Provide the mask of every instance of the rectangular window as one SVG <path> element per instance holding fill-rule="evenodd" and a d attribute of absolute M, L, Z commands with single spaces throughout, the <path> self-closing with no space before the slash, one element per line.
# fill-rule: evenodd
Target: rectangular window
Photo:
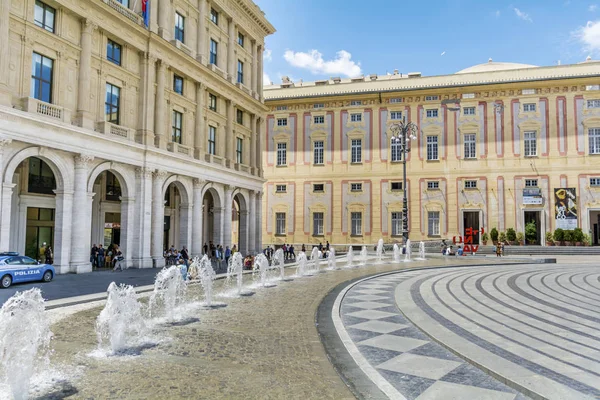
<path fill-rule="evenodd" d="M 214 64 L 216 67 L 218 64 L 218 44 L 215 40 L 211 39 L 210 42 L 210 64 Z"/>
<path fill-rule="evenodd" d="M 238 60 L 237 65 L 237 82 L 243 84 L 244 82 L 244 64 L 242 61 Z"/>
<path fill-rule="evenodd" d="M 313 118 L 314 124 L 324 124 L 324 116 L 314 116 Z"/>
<path fill-rule="evenodd" d="M 313 184 L 313 192 L 324 192 L 324 184 Z"/>
<path fill-rule="evenodd" d="M 277 146 L 277 166 L 283 166 L 287 165 L 287 143 L 278 143 Z"/>
<path fill-rule="evenodd" d="M 286 233 L 286 215 L 287 214 L 278 212 L 277 214 L 276 212 L 276 234 L 279 235 L 285 235 Z"/>
<path fill-rule="evenodd" d="M 44 102 L 51 103 L 52 99 L 53 73 L 53 60 L 37 53 L 33 53 L 32 62 L 32 76 L 30 96 L 31 97 Z"/>
<path fill-rule="evenodd" d="M 425 96 L 425 101 L 435 101 L 439 100 L 439 96 L 435 95 Z"/>
<path fill-rule="evenodd" d="M 402 161 L 402 141 L 400 140 L 392 140 L 390 148 L 391 148 L 391 161 L 394 162 L 398 162 Z"/>
<path fill-rule="evenodd" d="M 362 192 L 362 183 L 351 183 L 351 191 L 354 192 Z"/>
<path fill-rule="evenodd" d="M 124 6 L 124 7 L 129 8 L 129 0 L 117 0 L 118 2 Z"/>
<path fill-rule="evenodd" d="M 241 138 L 236 138 L 236 161 L 238 164 L 242 164 L 243 162 L 243 139 Z"/>
<path fill-rule="evenodd" d="M 321 109 L 324 108 L 324 104 L 322 103 L 315 103 L 313 106 L 313 108 L 317 109 Z"/>
<path fill-rule="evenodd" d="M 276 193 L 286 193 L 287 191 L 287 185 L 276 185 Z"/>
<path fill-rule="evenodd" d="M 362 120 L 362 114 L 352 114 L 350 115 L 351 119 L 351 122 L 361 122 Z"/>
<path fill-rule="evenodd" d="M 476 114 L 475 107 L 465 107 L 463 110 L 463 114 L 466 115 L 474 115 Z"/>
<path fill-rule="evenodd" d="M 245 38 L 243 34 L 240 32 L 238 32 L 238 39 L 237 41 L 239 46 L 244 47 L 244 42 Z"/>
<path fill-rule="evenodd" d="M 288 125 L 288 121 L 287 118 L 278 118 L 277 121 L 277 126 L 281 126 L 284 127 Z"/>
<path fill-rule="evenodd" d="M 475 180 L 466 180 L 468 181 L 464 181 L 464 188 L 467 189 L 476 189 L 477 187 L 477 181 Z"/>
<path fill-rule="evenodd" d="M 208 153 L 212 155 L 216 155 L 216 133 L 217 129 L 213 126 L 209 126 L 208 139 Z"/>
<path fill-rule="evenodd" d="M 536 104 L 534 103 L 527 103 L 523 105 L 523 111 L 526 112 L 535 112 L 536 110 Z"/>
<path fill-rule="evenodd" d="M 524 148 L 525 156 L 536 156 L 537 154 L 537 145 L 536 132 L 534 131 L 532 132 L 525 132 L 524 135 Z"/>
<path fill-rule="evenodd" d="M 185 18 L 180 14 L 177 11 L 175 14 L 175 39 L 183 43 L 184 43 Z"/>
<path fill-rule="evenodd" d="M 438 137 L 436 136 L 427 136 L 427 160 L 438 160 Z"/>
<path fill-rule="evenodd" d="M 217 96 L 209 93 L 209 109 L 215 112 L 217 112 Z"/>
<path fill-rule="evenodd" d="M 362 140 L 360 139 L 352 139 L 351 144 L 351 162 L 354 163 L 361 163 L 362 161 Z"/>
<path fill-rule="evenodd" d="M 173 91 L 178 94 L 183 95 L 184 78 L 183 80 L 183 78 L 179 76 L 174 74 L 173 85 Z"/>
<path fill-rule="evenodd" d="M 400 212 L 392 212 L 391 215 L 391 224 L 392 236 L 398 236 L 402 235 L 403 231 L 402 220 L 402 213 Z"/>
<path fill-rule="evenodd" d="M 391 104 L 394 104 L 403 102 L 403 98 L 391 98 L 390 101 Z"/>
<path fill-rule="evenodd" d="M 464 137 L 464 158 L 467 159 L 472 159 L 476 158 L 476 135 L 474 134 L 465 134 Z"/>
<path fill-rule="evenodd" d="M 244 121 L 244 113 L 242 110 L 238 109 L 236 111 L 236 119 L 238 124 L 243 125 Z"/>
<path fill-rule="evenodd" d="M 362 105 L 362 101 L 358 100 L 352 100 L 350 104 L 352 106 L 358 106 Z"/>
<path fill-rule="evenodd" d="M 360 212 L 352 212 L 351 215 L 351 235 L 356 236 L 361 236 L 362 234 L 362 213 Z"/>
<path fill-rule="evenodd" d="M 401 182 L 391 182 L 391 190 L 394 191 L 401 191 L 403 186 L 403 183 Z"/>
<path fill-rule="evenodd" d="M 596 177 L 597 178 L 590 178 L 590 186 L 593 187 L 600 187 L 600 178 Z"/>
<path fill-rule="evenodd" d="M 429 118 L 437 118 L 438 116 L 438 109 L 427 109 L 426 112 L 426 117 Z"/>
<path fill-rule="evenodd" d="M 324 163 L 324 141 L 315 141 L 314 144 L 314 164 L 317 165 L 323 165 Z"/>
<path fill-rule="evenodd" d="M 121 65 L 121 57 L 122 49 L 121 45 L 109 39 L 107 41 L 107 59 L 117 65 Z"/>
<path fill-rule="evenodd" d="M 182 121 L 183 117 L 182 113 L 179 112 L 174 110 L 172 120 L 173 118 L 172 125 L 172 142 L 182 144 Z"/>
<path fill-rule="evenodd" d="M 525 187 L 530 188 L 538 187 L 538 180 L 536 179 L 526 179 L 525 182 Z"/>
<path fill-rule="evenodd" d="M 588 132 L 589 138 L 589 153 L 592 154 L 600 154 L 600 128 L 589 128 Z"/>
<path fill-rule="evenodd" d="M 393 111 L 391 112 L 390 113 L 390 119 L 393 120 L 402 120 L 402 112 L 400 111 Z"/>
<path fill-rule="evenodd" d="M 427 189 L 430 190 L 438 190 L 439 188 L 439 181 L 428 181 L 427 184 Z"/>
<path fill-rule="evenodd" d="M 210 15 L 210 20 L 216 25 L 218 25 L 219 13 L 213 8 L 211 8 Z"/>
<path fill-rule="evenodd" d="M 105 110 L 106 121 L 118 125 L 120 121 L 120 88 L 114 85 L 106 83 L 106 87 Z"/>
<path fill-rule="evenodd" d="M 438 211 L 433 211 L 428 212 L 428 235 L 431 236 L 439 236 L 440 234 L 440 212 Z"/>
<path fill-rule="evenodd" d="M 595 99 L 591 100 L 588 100 L 587 103 L 587 108 L 600 108 L 600 99 Z"/>
<path fill-rule="evenodd" d="M 313 215 L 313 235 L 316 236 L 320 236 L 324 235 L 324 213 L 320 212 L 314 212 Z"/>
<path fill-rule="evenodd" d="M 40 1 L 36 0 L 35 4 L 34 15 L 34 24 L 54 34 L 55 16 L 55 9 L 51 7 Z M 8 12 L 8 10 L 5 11 Z"/>
<path fill-rule="evenodd" d="M 284 106 L 277 106 L 276 109 L 278 111 L 286 111 L 288 109 L 287 105 L 282 105 Z"/>

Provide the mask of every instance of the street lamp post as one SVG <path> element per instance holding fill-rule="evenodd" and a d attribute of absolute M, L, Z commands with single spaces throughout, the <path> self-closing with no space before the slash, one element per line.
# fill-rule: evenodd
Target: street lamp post
<path fill-rule="evenodd" d="M 407 123 L 405 117 L 403 117 L 402 122 L 394 123 L 388 128 L 391 134 L 391 145 L 398 144 L 402 155 L 403 173 L 403 200 L 402 215 L 403 243 L 406 244 L 409 238 L 408 221 L 408 203 L 406 185 L 407 178 L 406 159 L 407 153 L 411 150 L 410 145 L 410 141 L 417 138 L 418 129 L 417 125 L 411 122 Z"/>

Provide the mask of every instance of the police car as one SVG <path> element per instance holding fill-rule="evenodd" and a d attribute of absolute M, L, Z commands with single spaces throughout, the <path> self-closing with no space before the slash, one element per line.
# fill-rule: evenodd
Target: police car
<path fill-rule="evenodd" d="M 6 253 L 0 253 L 0 286 L 3 288 L 8 288 L 14 283 L 18 283 L 36 281 L 48 282 L 52 280 L 55 274 L 55 268 L 51 265 L 45 264 L 41 264 L 37 261 L 29 257 L 22 256 L 15 252 L 8 252 Z"/>

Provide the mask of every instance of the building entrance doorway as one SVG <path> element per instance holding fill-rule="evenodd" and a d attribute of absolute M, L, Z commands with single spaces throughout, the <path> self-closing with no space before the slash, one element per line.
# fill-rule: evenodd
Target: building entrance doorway
<path fill-rule="evenodd" d="M 51 246 L 54 252 L 54 245 L 53 241 L 54 237 L 54 220 L 55 210 L 47 208 L 27 207 L 27 214 L 26 239 L 25 255 L 43 263 L 45 262 L 45 255 L 41 254 L 44 243 L 48 246 Z"/>
<path fill-rule="evenodd" d="M 592 245 L 596 246 L 600 245 L 600 210 L 590 210 L 589 215 L 589 220 L 590 224 Z"/>
<path fill-rule="evenodd" d="M 541 222 L 540 211 L 524 211 L 524 219 L 525 233 L 526 243 L 531 245 L 536 244 L 541 244 Z M 535 229 L 536 227 L 534 239 L 527 238 L 527 224 L 532 222 L 535 224 Z"/>
<path fill-rule="evenodd" d="M 467 237 L 467 229 L 472 228 L 477 234 L 473 235 L 473 244 L 478 245 L 480 242 L 479 237 L 480 237 L 479 233 L 480 227 L 480 211 L 463 211 L 463 237 Z"/>

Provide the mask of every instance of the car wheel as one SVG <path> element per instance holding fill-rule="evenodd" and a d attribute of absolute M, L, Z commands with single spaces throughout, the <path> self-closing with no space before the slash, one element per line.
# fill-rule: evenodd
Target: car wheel
<path fill-rule="evenodd" d="M 52 280 L 53 276 L 52 272 L 50 271 L 46 271 L 43 275 L 43 282 L 50 282 Z"/>
<path fill-rule="evenodd" d="M 10 275 L 6 275 L 2 277 L 0 284 L 1 284 L 2 288 L 7 288 L 11 286 L 12 282 L 12 278 Z"/>

